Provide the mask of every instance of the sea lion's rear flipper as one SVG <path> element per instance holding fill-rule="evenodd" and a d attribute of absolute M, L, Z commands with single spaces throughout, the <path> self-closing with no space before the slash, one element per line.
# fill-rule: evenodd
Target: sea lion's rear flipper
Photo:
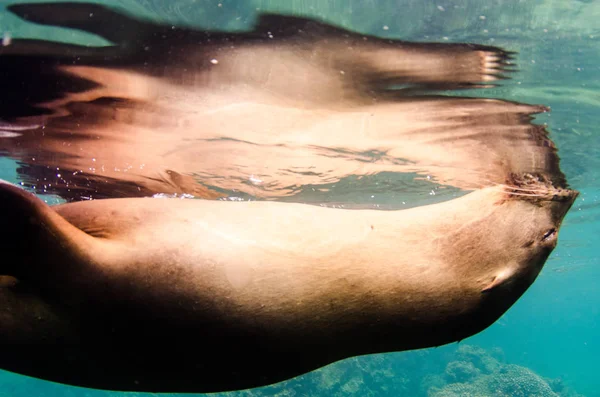
<path fill-rule="evenodd" d="M 110 198 L 151 196 L 158 193 L 171 194 L 187 194 L 204 198 L 217 198 L 219 194 L 195 182 L 192 177 L 181 171 L 169 171 L 169 164 L 155 166 L 146 160 L 137 165 L 137 174 L 126 161 L 118 161 L 111 166 L 101 160 L 119 143 L 126 145 L 137 134 L 151 132 L 154 127 L 168 133 L 163 124 L 171 120 L 168 113 L 152 105 L 152 95 L 160 81 L 152 77 L 118 68 L 95 66 L 105 62 L 102 54 L 109 55 L 117 50 L 111 47 L 93 49 L 65 44 L 40 41 L 14 40 L 9 47 L 0 47 L 0 70 L 4 71 L 0 101 L 0 155 L 7 155 L 20 161 L 19 173 L 25 184 L 39 193 L 51 192 L 69 200 L 85 198 Z M 175 146 L 179 142 L 176 136 L 171 136 L 170 142 Z M 135 151 L 135 139 L 128 150 Z M 91 163 L 83 167 L 82 161 Z"/>
<path fill-rule="evenodd" d="M 97 241 L 68 222 L 37 197 L 10 183 L 0 180 L 0 217 L 2 224 L 0 231 L 0 249 L 4 258 L 0 265 L 0 276 L 11 276 L 19 280 L 36 283 L 37 280 L 56 280 L 64 271 L 82 261 L 75 258 L 87 257 L 91 248 Z"/>
<path fill-rule="evenodd" d="M 60 2 L 56 3 L 44 3 L 16 4 L 8 6 L 7 9 L 21 18 L 27 21 L 39 24 L 75 29 L 95 34 L 104 38 L 112 43 L 119 44 L 131 39 L 132 35 L 139 35 L 140 31 L 151 28 L 152 24 L 128 16 L 101 5 L 92 3 Z"/>
<path fill-rule="evenodd" d="M 34 40 L 19 38 L 12 39 L 0 46 L 0 68 L 3 72 L 2 81 L 3 88 L 0 94 L 0 120 L 13 122 L 19 118 L 43 115 L 60 115 L 69 112 L 63 108 L 69 102 L 93 100 L 102 97 L 118 97 L 124 99 L 129 99 L 129 91 L 113 84 L 114 78 L 107 81 L 90 78 L 80 73 L 73 73 L 70 69 L 95 68 L 113 72 L 111 76 L 116 75 L 123 70 L 125 64 L 129 64 L 130 69 L 142 69 L 145 61 L 136 58 L 137 54 L 145 51 L 143 43 L 151 41 L 157 31 L 165 27 L 143 20 L 137 19 L 98 4 L 65 2 L 61 3 L 16 4 L 6 7 L 9 11 L 26 21 L 40 24 L 74 29 L 97 35 L 112 43 L 107 45 L 91 46 L 41 40 Z M 119 80 L 127 81 L 126 75 Z M 101 74 L 98 79 L 106 79 Z"/>
<path fill-rule="evenodd" d="M 138 172 L 132 172 L 132 165 L 125 160 L 110 164 L 101 161 L 102 153 L 98 148 L 108 147 L 113 143 L 127 141 L 139 133 L 142 142 L 144 133 L 154 127 L 168 132 L 162 124 L 169 113 L 156 107 L 152 101 L 156 92 L 164 92 L 161 80 L 146 72 L 148 57 L 164 63 L 165 57 L 145 54 L 145 47 L 152 48 L 164 36 L 152 34 L 166 27 L 143 20 L 139 20 L 97 4 L 71 3 L 43 3 L 39 4 L 19 4 L 8 7 L 9 11 L 30 22 L 76 29 L 99 35 L 115 44 L 93 47 L 39 40 L 13 39 L 0 48 L 0 70 L 4 71 L 0 93 L 0 154 L 10 156 L 22 163 L 19 172 L 27 186 L 40 193 L 49 192 L 60 195 L 68 200 L 87 198 L 106 198 L 148 196 L 158 193 L 173 194 L 190 194 L 197 197 L 214 198 L 222 196 L 193 181 L 192 177 L 179 170 L 169 171 L 169 164 L 155 166 L 143 161 L 135 165 Z M 97 163 L 85 167 L 80 164 L 82 157 L 87 162 Z M 169 45 L 177 46 L 178 41 L 168 40 Z M 181 61 L 172 60 L 173 65 L 179 65 Z M 177 142 L 176 136 L 170 142 Z"/>
<path fill-rule="evenodd" d="M 0 68 L 3 72 L 2 81 L 2 89 L 0 93 L 0 118 L 5 128 L 0 127 L 1 130 L 7 130 L 10 123 L 13 129 L 26 125 L 32 125 L 43 124 L 48 117 L 56 113 L 55 109 L 48 108 L 44 104 L 63 99 L 69 95 L 86 92 L 98 87 L 97 83 L 66 73 L 60 69 L 61 64 L 68 62 L 69 57 L 53 55 L 25 55 L 21 53 L 35 52 L 54 51 L 59 47 L 66 53 L 72 50 L 73 46 L 44 42 L 36 42 L 16 40 L 14 46 L 9 46 L 15 53 L 10 53 L 0 48 Z"/>
<path fill-rule="evenodd" d="M 50 105 L 54 101 L 66 98 L 70 95 L 84 93 L 98 88 L 101 84 L 68 72 L 64 66 L 110 65 L 122 59 L 119 46 L 132 40 L 133 36 L 142 34 L 151 29 L 151 25 L 97 4 L 75 3 L 39 3 L 37 4 L 17 4 L 6 7 L 9 11 L 27 21 L 35 23 L 75 29 L 95 34 L 115 44 L 95 47 L 43 40 L 13 39 L 0 48 L 0 68 L 3 72 L 0 99 L 0 120 L 13 121 L 20 118 L 52 114 L 56 114 L 57 110 Z"/>

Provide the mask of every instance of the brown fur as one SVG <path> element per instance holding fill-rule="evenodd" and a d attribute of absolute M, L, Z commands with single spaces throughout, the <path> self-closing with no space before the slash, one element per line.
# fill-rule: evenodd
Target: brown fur
<path fill-rule="evenodd" d="M 35 244 L 36 250 L 4 271 L 19 280 L 17 287 L 3 287 L 3 294 L 17 294 L 19 285 L 32 291 L 26 297 L 39 302 L 18 315 L 4 305 L 2 368 L 61 382 L 90 387 L 123 390 L 208 392 L 258 386 L 282 380 L 349 356 L 436 346 L 468 337 L 490 325 L 516 301 L 536 277 L 556 243 L 557 229 L 577 193 L 564 190 L 555 199 L 534 200 L 516 195 L 503 186 L 485 188 L 449 202 L 402 211 L 340 210 L 297 204 L 156 199 L 120 199 L 73 203 L 51 208 L 13 186 L 1 184 L 2 202 L 20 210 L 12 219 L 12 244 L 22 238 L 14 233 L 27 233 L 28 245 Z M 44 337 L 31 327 L 34 307 L 56 324 L 49 329 L 58 334 Z M 50 363 L 41 357 L 55 344 L 67 344 L 74 352 L 67 358 L 54 357 Z M 41 349 L 27 352 L 27 362 L 16 358 L 20 349 L 12 346 L 20 338 Z M 552 187 L 539 183 L 535 189 L 551 191 Z M 30 333 L 10 337 L 16 328 Z"/>

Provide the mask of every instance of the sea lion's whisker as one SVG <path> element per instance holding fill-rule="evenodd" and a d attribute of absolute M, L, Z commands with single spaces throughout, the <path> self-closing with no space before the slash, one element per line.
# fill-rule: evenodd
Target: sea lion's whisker
<path fill-rule="evenodd" d="M 533 197 L 541 197 L 544 195 L 540 194 L 527 194 L 523 193 L 511 192 L 509 190 L 508 194 L 515 196 Z"/>
<path fill-rule="evenodd" d="M 493 180 L 487 179 L 483 179 L 488 182 L 489 182 L 489 184 L 481 183 L 476 184 L 481 188 L 483 188 L 491 186 L 500 186 L 507 190 L 513 191 L 516 190 L 524 192 L 538 192 L 543 194 L 548 193 L 549 189 L 543 188 L 536 188 L 538 189 L 530 188 L 520 187 L 513 185 L 508 185 L 504 183 L 494 182 Z"/>
<path fill-rule="evenodd" d="M 507 188 L 511 189 L 512 190 L 516 190 L 528 192 L 548 192 L 549 189 L 530 189 L 513 186 L 508 185 Z"/>

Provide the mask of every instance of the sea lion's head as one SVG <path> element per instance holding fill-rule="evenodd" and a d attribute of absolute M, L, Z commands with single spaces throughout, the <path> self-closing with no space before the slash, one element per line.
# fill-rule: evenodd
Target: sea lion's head
<path fill-rule="evenodd" d="M 534 282 L 557 243 L 558 233 L 564 217 L 578 195 L 576 191 L 565 188 L 558 188 L 538 177 L 527 175 L 517 181 L 513 180 L 510 185 L 498 187 L 495 193 L 497 197 L 485 205 L 492 205 L 481 211 L 481 215 L 438 240 L 443 252 L 452 253 L 445 261 L 450 264 L 452 277 L 460 284 L 454 293 L 449 294 L 452 300 L 464 299 L 465 313 L 469 313 L 468 323 L 464 324 L 457 323 L 458 332 L 466 331 L 467 336 L 483 330 L 494 322 L 512 306 Z M 474 201 L 471 206 L 479 203 Z"/>

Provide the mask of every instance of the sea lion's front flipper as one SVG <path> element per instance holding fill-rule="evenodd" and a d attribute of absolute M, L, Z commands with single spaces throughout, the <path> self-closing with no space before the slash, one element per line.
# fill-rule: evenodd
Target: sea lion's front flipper
<path fill-rule="evenodd" d="M 132 34 L 137 34 L 141 31 L 150 28 L 152 24 L 135 19 L 104 6 L 92 3 L 60 2 L 58 3 L 44 3 L 16 4 L 8 6 L 7 9 L 21 18 L 34 23 L 75 29 L 84 31 L 98 35 L 116 44 L 120 44 L 132 38 Z"/>
<path fill-rule="evenodd" d="M 13 277 L 20 281 L 36 283 L 42 279 L 44 284 L 54 281 L 71 268 L 76 268 L 83 258 L 89 259 L 89 255 L 93 253 L 93 248 L 98 241 L 72 225 L 60 216 L 40 199 L 20 188 L 4 181 L 0 180 L 0 202 L 2 225 L 0 229 L 0 249 L 5 258 L 0 266 L 0 275 Z"/>
<path fill-rule="evenodd" d="M 512 53 L 493 46 L 459 43 L 417 43 L 394 39 L 388 39 L 346 30 L 342 28 L 306 18 L 271 14 L 261 15 L 253 31 L 256 36 L 273 38 L 276 43 L 283 41 L 282 47 L 292 48 L 299 53 L 303 51 L 302 46 L 307 46 L 310 52 L 306 58 L 321 63 L 321 69 L 331 68 L 331 76 L 344 76 L 354 89 L 360 90 L 362 95 L 380 94 L 390 90 L 396 93 L 401 89 L 403 93 L 415 91 L 420 92 L 432 90 L 485 87 L 496 81 L 507 78 L 507 74 L 513 70 Z"/>

